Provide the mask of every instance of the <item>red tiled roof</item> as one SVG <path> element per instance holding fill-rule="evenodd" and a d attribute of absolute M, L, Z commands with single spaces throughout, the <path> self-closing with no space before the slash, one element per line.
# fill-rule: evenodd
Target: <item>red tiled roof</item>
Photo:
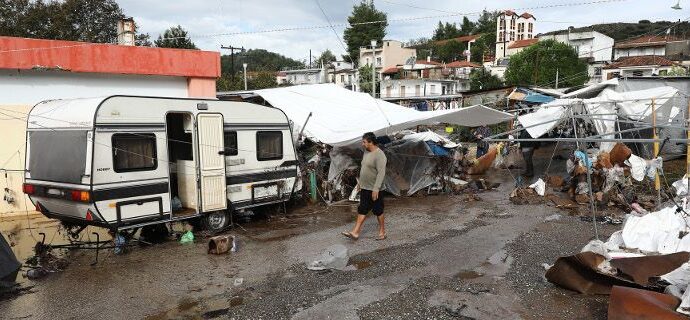
<path fill-rule="evenodd" d="M 531 46 L 532 45 L 538 42 L 538 40 L 537 38 L 533 38 L 531 39 L 526 39 L 514 41 L 508 46 L 509 49 L 513 49 Z"/>
<path fill-rule="evenodd" d="M 280 72 L 276 72 L 276 76 L 282 77 L 287 76 L 287 73 L 283 71 L 278 71 Z"/>
<path fill-rule="evenodd" d="M 466 42 L 473 41 L 477 39 L 483 35 L 481 34 L 477 34 L 473 35 L 469 35 L 448 39 L 436 41 L 435 40 L 434 44 L 441 45 L 453 40 L 461 43 Z"/>
<path fill-rule="evenodd" d="M 216 78 L 220 76 L 220 54 L 215 52 L 196 50 L 146 47 L 54 40 L 11 37 L 0 36 L 0 69 L 32 69 L 37 67 L 58 68 L 74 72 L 114 74 L 153 75 L 209 78 Z"/>
<path fill-rule="evenodd" d="M 638 47 L 657 46 L 661 46 L 665 45 L 668 41 L 680 41 L 681 39 L 671 36 L 646 35 L 648 36 L 643 36 L 629 40 L 621 42 L 615 44 L 614 48 L 631 48 Z"/>
<path fill-rule="evenodd" d="M 514 11 L 510 10 L 506 10 L 502 12 L 501 11 L 501 15 L 513 16 L 517 16 L 517 15 Z"/>
<path fill-rule="evenodd" d="M 441 63 L 440 62 L 432 61 L 434 60 L 429 61 L 425 60 L 418 60 L 414 63 L 417 64 L 435 65 L 441 65 Z"/>
<path fill-rule="evenodd" d="M 485 61 L 483 62 L 490 62 L 494 60 L 496 58 L 492 55 L 485 55 L 483 60 Z"/>
<path fill-rule="evenodd" d="M 526 12 L 522 14 L 519 16 L 526 19 L 532 18 L 536 18 L 531 14 Z"/>
<path fill-rule="evenodd" d="M 463 60 L 459 61 L 454 61 L 446 65 L 447 68 L 457 68 L 470 67 L 475 68 L 479 67 L 479 65 Z"/>
<path fill-rule="evenodd" d="M 645 66 L 672 66 L 678 64 L 661 56 L 636 56 L 634 57 L 629 57 L 623 58 L 618 61 L 603 67 L 603 69 L 615 69 L 624 67 Z"/>
<path fill-rule="evenodd" d="M 385 69 L 382 73 L 383 74 L 391 74 L 398 73 L 399 69 L 399 67 L 395 66 Z"/>

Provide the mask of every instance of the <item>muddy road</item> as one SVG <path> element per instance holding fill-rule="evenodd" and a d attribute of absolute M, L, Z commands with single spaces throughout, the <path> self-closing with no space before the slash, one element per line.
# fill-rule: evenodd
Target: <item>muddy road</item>
<path fill-rule="evenodd" d="M 192 245 L 182 245 L 173 241 L 153 246 L 137 248 L 125 255 L 102 254 L 98 265 L 92 266 L 93 252 L 76 252 L 69 254 L 72 262 L 66 270 L 35 281 L 24 280 L 23 285 L 34 287 L 27 292 L 0 303 L 0 319 L 227 319 L 497 319 L 594 319 L 606 317 L 606 299 L 586 298 L 555 287 L 544 280 L 542 263 L 552 264 L 558 256 L 576 253 L 593 236 L 592 225 L 545 204 L 515 206 L 507 199 L 516 173 L 497 169 L 489 180 L 502 183 L 498 189 L 479 193 L 480 201 L 469 201 L 466 195 L 445 195 L 386 199 L 388 239 L 376 242 L 376 221 L 370 216 L 359 241 L 346 240 L 339 232 L 349 230 L 356 214 L 354 205 L 304 208 L 263 220 L 246 223 L 231 232 L 241 240 L 238 253 L 217 256 L 206 254 L 206 240 L 200 238 Z M 329 245 L 342 244 L 349 249 L 350 265 L 346 271 L 308 271 L 305 264 L 315 260 Z M 603 226 L 599 231 L 605 237 L 618 228 Z M 559 213 L 558 220 L 545 219 Z"/>

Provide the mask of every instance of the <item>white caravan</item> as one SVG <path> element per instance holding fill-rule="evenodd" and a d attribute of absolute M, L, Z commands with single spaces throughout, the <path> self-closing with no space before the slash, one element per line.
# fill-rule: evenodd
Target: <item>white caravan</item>
<path fill-rule="evenodd" d="M 37 209 L 46 216 L 80 226 L 93 225 L 105 227 L 115 231 L 192 218 L 201 217 L 210 230 L 221 230 L 229 224 L 232 212 L 262 205 L 286 202 L 291 196 L 298 181 L 298 166 L 288 118 L 280 109 L 243 102 L 194 99 L 122 96 L 44 101 L 33 107 L 27 119 L 26 169 L 24 189 Z"/>

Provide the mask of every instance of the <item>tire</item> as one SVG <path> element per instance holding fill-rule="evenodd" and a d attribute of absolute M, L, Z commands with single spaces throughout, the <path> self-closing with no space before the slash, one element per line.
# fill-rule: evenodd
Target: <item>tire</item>
<path fill-rule="evenodd" d="M 218 232 L 223 230 L 230 225 L 231 218 L 228 211 L 215 211 L 205 215 L 202 219 L 204 228 L 205 229 L 212 232 Z"/>

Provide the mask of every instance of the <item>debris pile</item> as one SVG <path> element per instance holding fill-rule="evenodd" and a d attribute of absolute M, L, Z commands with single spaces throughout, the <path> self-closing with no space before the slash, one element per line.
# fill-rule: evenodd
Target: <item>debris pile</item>
<path fill-rule="evenodd" d="M 676 196 L 684 200 L 673 200 L 674 204 L 681 201 L 682 205 L 672 205 L 653 212 L 643 213 L 633 210 L 627 215 L 622 229 L 613 233 L 606 242 L 594 239 L 589 243 L 576 255 L 559 258 L 546 272 L 547 280 L 564 288 L 586 294 L 610 294 L 609 319 L 622 319 L 644 316 L 650 319 L 665 316 L 669 319 L 683 318 L 681 314 L 690 315 L 690 217 L 688 213 L 690 207 L 686 201 L 688 180 L 685 178 L 676 183 Z"/>
<path fill-rule="evenodd" d="M 557 208 L 565 210 L 574 215 L 589 213 L 589 209 L 580 211 L 580 206 L 587 208 L 593 201 L 598 211 L 605 211 L 602 221 L 620 221 L 623 213 L 633 211 L 638 214 L 643 214 L 656 207 L 656 198 L 648 192 L 639 192 L 640 187 L 649 190 L 645 184 L 645 176 L 651 181 L 655 178 L 657 172 L 663 171 L 661 158 L 646 160 L 633 154 L 631 149 L 623 143 L 616 143 L 610 152 L 591 149 L 586 152 L 576 150 L 566 162 L 567 176 L 551 174 L 544 177 L 528 187 L 516 188 L 511 194 L 510 201 L 516 204 L 531 204 L 542 203 L 534 197 L 542 196 Z M 587 214 L 582 217 L 590 218 Z"/>

